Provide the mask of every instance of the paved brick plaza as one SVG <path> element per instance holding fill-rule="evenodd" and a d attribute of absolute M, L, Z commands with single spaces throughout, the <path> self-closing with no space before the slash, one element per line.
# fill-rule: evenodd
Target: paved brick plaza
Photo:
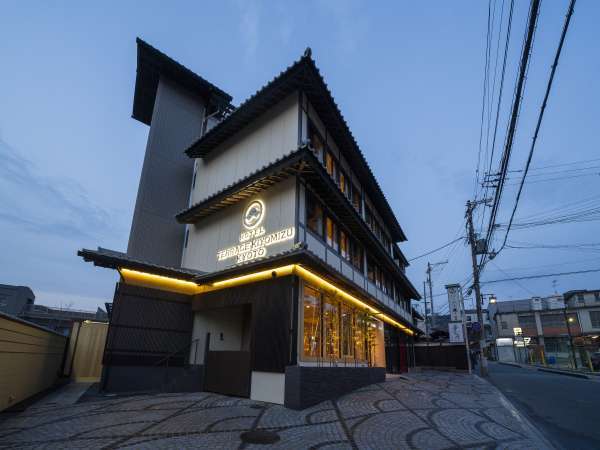
<path fill-rule="evenodd" d="M 289 449 L 299 448 L 344 449 L 348 448 L 373 449 L 433 449 L 469 447 L 515 449 L 547 448 L 547 444 L 513 410 L 489 384 L 474 376 L 436 372 L 426 372 L 408 375 L 361 389 L 334 402 L 328 401 L 302 411 L 293 411 L 280 406 L 208 393 L 150 395 L 121 397 L 62 406 L 48 404 L 31 407 L 23 413 L 0 420 L 0 448 L 196 448 L 227 449 L 263 447 L 241 443 L 240 434 L 246 430 L 263 429 L 277 432 L 281 440 L 272 446 Z"/>

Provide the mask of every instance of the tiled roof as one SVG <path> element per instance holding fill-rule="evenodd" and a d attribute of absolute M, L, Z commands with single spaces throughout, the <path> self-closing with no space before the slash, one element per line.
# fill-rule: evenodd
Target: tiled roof
<path fill-rule="evenodd" d="M 273 183 L 264 181 L 272 174 L 281 172 L 287 178 L 286 171 L 302 154 L 305 147 L 299 147 L 274 161 L 250 173 L 243 178 L 232 183 L 190 207 L 180 212 L 176 216 L 179 223 L 192 223 L 205 216 L 217 209 L 222 209 L 217 204 L 219 200 L 235 194 L 240 200 L 255 194 L 271 186 Z M 207 214 L 202 214 L 202 211 L 208 209 Z M 241 193 L 249 190 L 247 196 Z M 238 200 L 227 203 L 232 204 L 238 201 Z"/>
<path fill-rule="evenodd" d="M 178 267 L 171 267 L 159 265 L 146 261 L 131 257 L 125 253 L 99 247 L 97 250 L 82 249 L 76 253 L 87 262 L 92 262 L 97 266 L 114 269 L 127 268 L 134 270 L 149 271 L 159 275 L 170 276 L 184 279 L 191 280 L 195 277 L 203 274 L 204 272 Z"/>
<path fill-rule="evenodd" d="M 132 117 L 150 126 L 160 75 L 164 76 L 193 93 L 201 96 L 214 105 L 219 105 L 224 109 L 230 107 L 231 96 L 213 84 L 137 37 L 137 70 Z"/>
<path fill-rule="evenodd" d="M 294 91 L 304 92 L 340 148 L 346 149 L 345 156 L 358 176 L 363 182 L 366 191 L 377 210 L 386 222 L 395 241 L 405 241 L 406 237 L 382 190 L 321 74 L 312 57 L 309 48 L 302 57 L 278 75 L 249 98 L 227 117 L 215 126 L 186 150 L 188 156 L 202 158 L 208 155 L 220 144 L 238 132 L 263 113 Z"/>

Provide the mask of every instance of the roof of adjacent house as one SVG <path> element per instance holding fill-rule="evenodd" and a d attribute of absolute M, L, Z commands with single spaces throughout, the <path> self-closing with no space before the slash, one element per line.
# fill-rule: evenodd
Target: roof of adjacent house
<path fill-rule="evenodd" d="M 278 75 L 243 103 L 239 107 L 190 146 L 185 152 L 191 157 L 203 158 L 215 151 L 218 146 L 237 133 L 273 106 L 295 91 L 301 91 L 305 93 L 337 145 L 344 150 L 344 154 L 359 179 L 363 180 L 365 190 L 380 215 L 387 225 L 394 241 L 405 241 L 406 237 L 382 190 L 321 74 L 311 56 L 311 52 L 308 48 L 302 57 Z"/>
<path fill-rule="evenodd" d="M 158 86 L 160 77 L 163 76 L 183 87 L 193 94 L 198 95 L 216 106 L 220 106 L 225 109 L 231 106 L 232 97 L 216 86 L 139 38 L 137 38 L 137 69 L 132 117 L 150 126 Z"/>

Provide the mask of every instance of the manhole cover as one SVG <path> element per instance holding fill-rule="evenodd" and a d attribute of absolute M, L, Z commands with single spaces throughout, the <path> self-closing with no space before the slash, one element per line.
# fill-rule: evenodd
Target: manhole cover
<path fill-rule="evenodd" d="M 272 444 L 277 442 L 281 439 L 278 434 L 274 432 L 262 430 L 255 430 L 253 431 L 244 432 L 240 436 L 242 442 L 252 444 Z"/>

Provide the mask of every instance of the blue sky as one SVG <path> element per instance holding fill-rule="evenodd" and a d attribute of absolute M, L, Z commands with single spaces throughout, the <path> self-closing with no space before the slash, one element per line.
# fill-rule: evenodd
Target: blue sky
<path fill-rule="evenodd" d="M 401 247 L 409 258 L 444 244 L 463 233 L 464 204 L 473 194 L 479 138 L 488 2 L 380 2 L 344 1 L 263 2 L 249 1 L 208 2 L 114 2 L 94 4 L 79 2 L 4 2 L 0 19 L 0 206 L 0 283 L 30 285 L 41 303 L 92 309 L 112 299 L 116 274 L 82 262 L 75 254 L 79 247 L 125 249 L 149 127 L 130 118 L 136 65 L 135 36 L 142 38 L 233 95 L 237 105 L 299 57 L 308 46 L 409 238 Z M 591 160 L 598 157 L 600 101 L 597 22 L 600 18 L 600 4 L 591 0 L 579 0 L 568 36 L 532 165 L 536 167 L 580 161 L 589 161 L 572 167 L 592 167 L 571 173 L 582 176 L 526 185 L 517 217 L 533 215 L 565 204 L 591 199 L 586 205 L 599 206 L 600 178 Z M 568 1 L 543 2 L 514 150 L 511 170 L 523 167 Z M 506 250 L 487 268 L 483 280 L 523 275 L 600 268 L 598 251 L 564 249 Z M 598 221 L 516 230 L 508 239 L 517 242 L 563 244 L 598 242 Z M 465 279 L 470 272 L 468 249 L 460 243 L 430 257 L 432 263 L 448 258 L 450 263 L 434 272 L 434 293 L 444 292 L 443 285 Z M 483 291 L 505 299 L 552 293 L 552 278 L 484 286 Z M 516 1 L 505 92 L 512 94 L 528 4 Z M 600 273 L 557 278 L 557 290 L 600 287 Z M 427 257 L 414 262 L 407 271 L 415 286 L 421 291 Z M 500 216 L 505 222 L 516 191 L 515 186 L 508 186 Z M 509 101 L 502 108 L 500 131 L 503 138 Z M 436 307 L 442 307 L 445 297 L 436 297 Z"/>

